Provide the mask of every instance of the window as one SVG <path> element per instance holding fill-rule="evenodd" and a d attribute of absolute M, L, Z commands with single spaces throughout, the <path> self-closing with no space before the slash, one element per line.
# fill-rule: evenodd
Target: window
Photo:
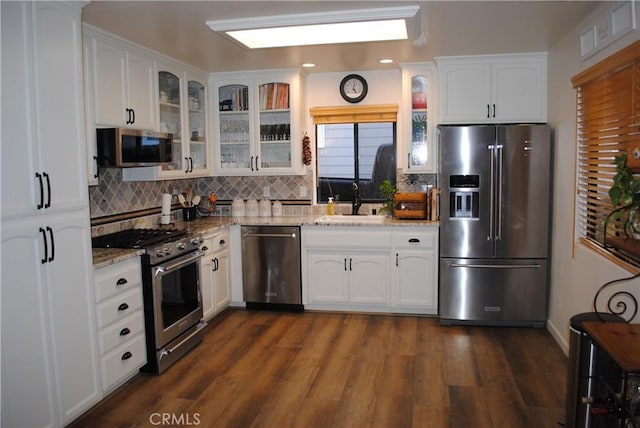
<path fill-rule="evenodd" d="M 581 242 L 603 251 L 606 256 L 617 262 L 621 261 L 639 266 L 638 261 L 628 257 L 623 251 L 603 245 L 605 241 L 604 220 L 613 209 L 607 192 L 611 186 L 615 172 L 614 158 L 632 144 L 640 145 L 640 42 L 637 42 L 574 77 L 572 83 L 577 92 L 577 134 L 578 144 L 577 233 Z M 621 225 L 611 221 L 606 234 L 607 238 L 624 235 Z"/>
<path fill-rule="evenodd" d="M 316 125 L 317 168 L 316 182 L 318 203 L 326 203 L 329 197 L 334 197 L 336 201 L 351 201 L 353 194 L 353 183 L 357 183 L 362 202 L 379 202 L 383 200 L 379 188 L 383 181 L 388 180 L 395 186 L 396 180 L 396 127 L 397 105 L 381 105 L 375 106 L 340 107 L 322 107 L 310 109 Z"/>
<path fill-rule="evenodd" d="M 326 202 L 330 196 L 337 201 L 351 201 L 353 193 L 353 182 L 358 185 L 360 195 L 363 201 L 368 202 L 382 201 L 384 197 L 380 194 L 379 187 L 385 179 L 395 185 L 396 179 L 396 147 L 395 142 L 396 126 L 395 122 L 383 122 L 379 123 L 359 123 L 316 125 L 317 154 L 317 202 Z"/>

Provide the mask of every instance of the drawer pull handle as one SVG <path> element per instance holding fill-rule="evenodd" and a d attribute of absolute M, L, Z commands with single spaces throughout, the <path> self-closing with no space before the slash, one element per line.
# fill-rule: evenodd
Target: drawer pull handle
<path fill-rule="evenodd" d="M 131 352 L 127 351 L 122 355 L 121 360 L 124 361 L 129 359 L 134 355 Z"/>
<path fill-rule="evenodd" d="M 126 303 L 123 303 L 118 306 L 118 311 L 124 311 L 128 309 L 129 307 L 130 306 Z"/>
<path fill-rule="evenodd" d="M 120 336 L 125 336 L 131 333 L 130 329 L 129 329 L 125 327 L 126 328 L 123 328 L 120 332 Z"/>
<path fill-rule="evenodd" d="M 219 242 L 220 245 L 223 245 L 227 242 L 223 239 L 221 239 Z"/>
<path fill-rule="evenodd" d="M 407 241 L 410 243 L 419 243 L 420 241 L 420 239 L 416 238 L 412 238 Z"/>
<path fill-rule="evenodd" d="M 125 278 L 121 278 L 117 280 L 116 285 L 118 286 L 123 285 L 128 283 L 127 279 Z"/>

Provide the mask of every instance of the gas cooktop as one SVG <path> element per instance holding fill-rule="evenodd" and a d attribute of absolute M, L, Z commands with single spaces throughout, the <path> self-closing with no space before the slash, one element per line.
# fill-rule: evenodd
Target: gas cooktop
<path fill-rule="evenodd" d="M 169 242 L 182 238 L 186 235 L 186 231 L 175 229 L 136 229 L 134 228 L 92 238 L 92 246 L 95 248 L 131 248 L 136 249 L 143 248 L 148 248 L 160 243 Z"/>

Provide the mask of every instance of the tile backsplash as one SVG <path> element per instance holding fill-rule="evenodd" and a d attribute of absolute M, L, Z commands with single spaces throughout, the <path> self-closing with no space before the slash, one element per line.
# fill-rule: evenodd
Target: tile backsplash
<path fill-rule="evenodd" d="M 250 199 L 263 199 L 265 187 L 269 190 L 269 200 L 310 200 L 313 196 L 313 171 L 308 169 L 306 175 L 292 176 L 266 176 L 256 177 L 240 176 L 210 177 L 176 180 L 154 181 L 122 181 L 122 169 L 114 168 L 101 168 L 98 186 L 89 186 L 89 199 L 92 219 L 107 216 L 160 207 L 163 193 L 178 194 L 190 187 L 194 193 L 202 196 L 204 201 L 206 196 L 214 192 L 219 200 L 230 200 L 235 198 Z M 436 179 L 435 174 L 429 174 L 405 176 L 398 170 L 398 190 L 405 192 L 420 192 L 423 184 L 435 185 Z M 303 198 L 299 197 L 301 186 L 306 188 L 308 196 Z M 222 211 L 229 207 L 220 207 Z"/>
<path fill-rule="evenodd" d="M 239 176 L 194 178 L 189 179 L 158 181 L 122 181 L 122 169 L 112 168 L 105 168 L 100 170 L 99 185 L 89 187 L 89 194 L 91 218 L 95 218 L 141 210 L 160 207 L 163 193 L 177 194 L 183 192 L 188 188 L 192 188 L 194 193 L 203 196 L 215 193 L 218 199 L 229 200 L 238 197 L 245 199 L 251 198 L 262 199 L 265 186 L 269 188 L 270 199 L 310 199 L 298 197 L 300 186 L 306 187 L 310 198 L 312 194 L 313 179 L 310 172 L 306 175 L 296 176 L 243 177 Z"/>

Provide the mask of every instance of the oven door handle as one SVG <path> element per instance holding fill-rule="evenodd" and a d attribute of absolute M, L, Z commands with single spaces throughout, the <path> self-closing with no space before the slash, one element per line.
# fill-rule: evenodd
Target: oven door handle
<path fill-rule="evenodd" d="M 159 359 L 161 360 L 165 357 L 170 355 L 177 349 L 197 334 L 208 324 L 202 321 L 197 324 L 197 329 L 184 338 L 177 344 L 171 348 L 168 349 L 164 347 L 160 353 Z"/>
<path fill-rule="evenodd" d="M 164 273 L 169 271 L 174 270 L 195 260 L 203 256 L 205 252 L 198 250 L 187 256 L 174 260 L 169 263 L 160 266 L 154 267 L 154 277 Z"/>

